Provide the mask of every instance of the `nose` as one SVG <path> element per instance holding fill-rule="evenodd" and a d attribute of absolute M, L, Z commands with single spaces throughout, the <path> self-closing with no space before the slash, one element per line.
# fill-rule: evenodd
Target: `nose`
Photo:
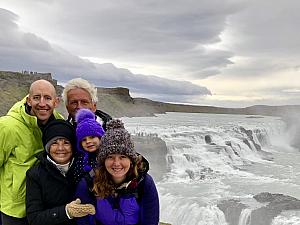
<path fill-rule="evenodd" d="M 59 150 L 63 150 L 64 148 L 64 142 L 62 141 L 58 141 L 57 144 L 58 144 L 58 148 Z"/>
<path fill-rule="evenodd" d="M 88 135 L 88 137 L 86 137 L 86 142 L 88 142 L 88 143 L 92 141 L 92 137 L 91 139 Z"/>
<path fill-rule="evenodd" d="M 83 108 L 81 103 L 79 102 L 77 105 L 76 109 L 82 109 Z"/>
<path fill-rule="evenodd" d="M 120 163 L 120 161 L 116 156 L 113 160 L 113 165 L 119 165 Z"/>
<path fill-rule="evenodd" d="M 44 97 L 41 97 L 39 103 L 40 106 L 45 106 L 46 105 L 46 101 Z"/>
<path fill-rule="evenodd" d="M 86 108 L 84 103 L 80 100 L 78 100 L 77 103 L 76 108 L 79 109 Z"/>

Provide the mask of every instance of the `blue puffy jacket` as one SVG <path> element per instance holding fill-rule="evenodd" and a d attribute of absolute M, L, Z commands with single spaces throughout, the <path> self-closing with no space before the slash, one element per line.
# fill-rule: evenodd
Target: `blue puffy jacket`
<path fill-rule="evenodd" d="M 96 211 L 96 215 L 92 216 L 88 216 L 77 220 L 77 225 L 136 225 L 134 224 L 143 225 L 157 225 L 159 222 L 159 200 L 157 190 L 154 182 L 152 178 L 149 174 L 145 174 L 142 181 L 138 183 L 139 194 L 138 199 L 134 193 L 129 193 L 118 195 L 118 197 L 109 196 L 109 197 L 102 199 L 96 199 L 89 190 L 87 184 L 86 179 L 82 179 L 77 186 L 76 197 L 81 199 L 82 203 L 90 203 L 95 205 Z"/>

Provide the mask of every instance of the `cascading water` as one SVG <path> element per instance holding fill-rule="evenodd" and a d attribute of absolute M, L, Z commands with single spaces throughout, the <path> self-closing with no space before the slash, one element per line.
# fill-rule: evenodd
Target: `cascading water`
<path fill-rule="evenodd" d="M 292 212 L 284 212 L 280 215 L 274 218 L 271 224 L 272 225 L 300 225 L 300 213 L 298 212 L 290 211 Z"/>
<path fill-rule="evenodd" d="M 251 214 L 252 210 L 248 208 L 246 208 L 242 210 L 240 215 L 238 225 L 250 225 L 251 219 Z"/>
<path fill-rule="evenodd" d="M 157 115 L 157 117 L 135 118 L 123 118 L 126 128 L 133 134 L 141 133 L 152 134 L 159 137 L 165 141 L 168 149 L 166 160 L 169 170 L 157 184 L 159 192 L 161 205 L 161 219 L 174 225 L 193 224 L 210 225 L 232 225 L 225 220 L 226 215 L 218 208 L 218 203 L 227 199 L 239 199 L 252 198 L 253 195 L 263 191 L 272 191 L 297 196 L 300 185 L 300 166 L 296 168 L 292 177 L 291 170 L 286 167 L 287 162 L 283 159 L 296 160 L 295 155 L 299 156 L 290 150 L 288 154 L 281 147 L 280 151 L 273 143 L 280 137 L 285 146 L 290 146 L 283 137 L 286 129 L 285 125 L 280 119 L 272 117 L 262 117 L 256 118 L 239 115 L 223 115 L 205 114 L 170 113 L 163 115 Z M 232 220 L 235 224 L 244 225 L 252 225 L 250 218 L 251 210 L 245 207 L 239 211 L 233 211 Z M 149 166 L 155 169 L 155 161 Z M 291 180 L 285 179 L 288 174 Z"/>

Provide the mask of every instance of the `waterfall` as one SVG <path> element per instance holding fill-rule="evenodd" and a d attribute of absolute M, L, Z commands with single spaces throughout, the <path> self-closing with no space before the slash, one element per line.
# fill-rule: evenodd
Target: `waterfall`
<path fill-rule="evenodd" d="M 248 208 L 246 208 L 242 210 L 240 215 L 238 225 L 250 225 L 251 223 L 251 214 L 252 210 Z"/>
<path fill-rule="evenodd" d="M 240 115 L 183 114 L 177 113 L 167 113 L 167 114 L 144 118 L 125 118 L 126 126 L 130 133 L 143 135 L 151 134 L 165 142 L 165 148 L 156 152 L 148 151 L 146 157 L 151 161 L 150 165 L 153 172 L 158 166 L 157 156 L 164 159 L 168 171 L 162 174 L 162 178 L 157 184 L 160 200 L 160 220 L 175 225 L 225 225 L 229 224 L 240 225 L 270 225 L 271 218 L 262 218 L 259 222 L 254 212 L 257 203 L 251 195 L 267 190 L 299 196 L 300 165 L 293 170 L 295 176 L 291 177 L 287 165 L 298 165 L 298 154 L 291 151 L 289 155 L 285 154 L 286 147 L 290 146 L 284 133 L 285 129 L 284 123 L 280 119 L 270 117 L 250 118 Z M 271 225 L 300 225 L 298 222 L 287 224 L 288 221 L 297 221 L 297 217 L 277 217 Z M 220 209 L 220 201 L 229 201 Z M 271 160 L 276 156 L 277 161 Z M 147 145 L 153 144 L 150 141 Z"/>
<path fill-rule="evenodd" d="M 205 206 L 196 201 L 191 200 L 170 195 L 169 193 L 165 195 L 161 196 L 161 209 L 167 209 L 165 210 L 161 210 L 161 221 L 167 221 L 173 225 L 227 225 L 227 223 L 223 212 L 215 205 L 207 205 Z"/>

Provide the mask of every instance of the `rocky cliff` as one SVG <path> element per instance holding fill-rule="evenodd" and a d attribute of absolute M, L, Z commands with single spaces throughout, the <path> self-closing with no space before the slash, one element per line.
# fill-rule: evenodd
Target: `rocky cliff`
<path fill-rule="evenodd" d="M 252 203 L 256 207 L 250 207 L 236 199 L 225 200 L 218 203 L 218 207 L 223 211 L 227 222 L 230 225 L 238 225 L 242 224 L 253 225 L 269 225 L 273 224 L 272 221 L 275 217 L 279 216 L 282 212 L 287 211 L 300 211 L 300 200 L 290 196 L 286 195 L 266 192 L 262 192 L 252 197 L 256 203 Z M 241 222 L 242 215 L 245 210 L 249 212 L 245 218 L 242 218 L 246 221 Z"/>
<path fill-rule="evenodd" d="M 168 112 L 178 112 L 201 113 L 230 114 L 264 115 L 285 116 L 288 114 L 292 114 L 299 115 L 300 109 L 300 105 L 290 106 L 254 106 L 243 108 L 227 108 L 208 106 L 200 106 L 164 103 L 143 98 L 132 98 L 129 93 L 129 89 L 123 87 L 107 88 L 98 87 L 98 95 L 99 101 L 97 105 L 98 108 L 108 113 L 114 117 L 120 117 L 125 116 L 129 117 L 140 116 L 152 116 L 156 114 Z M 57 81 L 53 79 L 50 73 L 22 72 L 23 73 L 4 71 L 0 71 L 0 86 L 1 90 L 0 97 L 0 116 L 5 114 L 12 105 L 18 100 L 22 99 L 27 93 L 30 85 L 33 81 L 42 78 L 51 81 L 56 87 L 58 94 L 62 94 L 63 87 L 57 84 Z M 58 109 L 58 110 L 65 115 L 66 113 L 63 101 Z"/>
<path fill-rule="evenodd" d="M 6 114 L 6 113 L 13 104 L 17 101 L 21 100 L 28 92 L 31 83 L 36 80 L 41 79 L 49 80 L 50 82 L 54 84 L 55 87 L 57 87 L 57 91 L 60 95 L 62 91 L 62 87 L 57 86 L 57 81 L 53 79 L 50 73 L 23 73 L 3 71 L 0 71 L 0 90 L 1 88 L 0 97 L 0 116 Z"/>

